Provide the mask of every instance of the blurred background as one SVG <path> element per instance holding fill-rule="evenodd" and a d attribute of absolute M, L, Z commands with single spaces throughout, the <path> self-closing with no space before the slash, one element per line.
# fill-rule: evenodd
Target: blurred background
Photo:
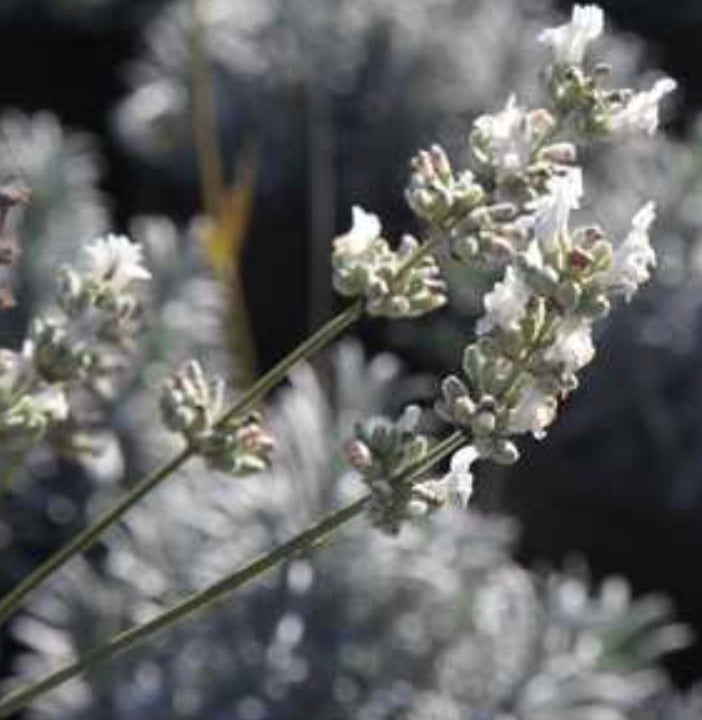
<path fill-rule="evenodd" d="M 538 69 L 546 58 L 534 39 L 542 28 L 562 23 L 572 4 L 529 0 L 0 0 L 0 177 L 25 179 L 34 192 L 19 229 L 24 250 L 18 280 L 18 307 L 4 314 L 0 335 L 5 345 L 18 346 L 32 312 L 50 302 L 53 270 L 90 238 L 111 228 L 144 242 L 155 276 L 152 319 L 135 370 L 120 390 L 120 403 L 87 411 L 82 453 L 42 452 L 0 509 L 0 585 L 6 589 L 175 445 L 157 425 L 153 396 L 161 377 L 180 360 L 195 353 L 239 387 L 271 365 L 339 307 L 330 287 L 329 240 L 348 226 L 353 203 L 379 214 L 391 238 L 417 227 L 403 197 L 410 155 L 437 140 L 460 162 L 471 120 L 502 105 L 511 91 L 538 104 Z M 702 5 L 694 0 L 605 0 L 609 34 L 598 46 L 621 86 L 641 86 L 656 69 L 677 78 L 679 90 L 665 113 L 664 131 L 650 141 L 588 151 L 585 214 L 621 234 L 643 199 L 654 198 L 660 209 L 654 239 L 660 266 L 653 284 L 599 328 L 599 354 L 544 443 L 525 442 L 522 462 L 510 469 L 482 468 L 473 512 L 389 541 L 360 528 L 313 557 L 296 561 L 241 600 L 80 683 L 25 714 L 32 718 L 390 718 L 517 717 L 537 720 L 702 717 L 693 687 L 702 675 L 702 647 L 694 643 L 663 661 L 674 682 L 664 687 L 629 675 L 667 648 L 672 632 L 605 669 L 625 673 L 629 685 L 599 714 L 566 714 L 572 697 L 527 653 L 535 638 L 566 632 L 565 646 L 548 640 L 546 656 L 575 657 L 581 632 L 642 639 L 648 626 L 675 618 L 702 632 L 702 283 L 702 83 L 697 72 L 702 31 Z M 28 678 L 202 584 L 298 529 L 352 491 L 336 450 L 356 420 L 370 413 L 394 414 L 409 400 L 430 405 L 439 375 L 455 367 L 472 321 L 480 312 L 477 279 L 449 268 L 457 292 L 449 308 L 414 322 L 364 322 L 349 341 L 293 376 L 270 407 L 270 422 L 283 439 L 278 461 L 264 478 L 234 482 L 192 468 L 136 511 L 100 547 L 43 591 L 2 636 L 0 675 Z M 512 710 L 537 665 L 549 680 L 559 711 Z M 499 689 L 480 676 L 478 658 L 490 658 Z M 638 598 L 652 593 L 670 598 L 641 609 Z M 502 646 L 497 621 L 510 630 L 515 647 Z M 479 614 L 484 604 L 505 610 L 496 621 Z M 208 215 L 213 228 L 205 243 L 197 215 Z M 624 578 L 591 592 L 609 575 Z M 452 624 L 434 622 L 448 608 Z"/>

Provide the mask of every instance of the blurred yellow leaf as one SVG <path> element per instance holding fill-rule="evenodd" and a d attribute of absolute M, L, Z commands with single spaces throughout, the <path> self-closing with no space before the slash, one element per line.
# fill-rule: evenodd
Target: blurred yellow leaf
<path fill-rule="evenodd" d="M 237 169 L 233 186 L 225 190 L 219 198 L 216 217 L 210 219 L 201 236 L 205 251 L 206 258 L 215 275 L 221 280 L 228 283 L 234 278 L 239 268 L 251 216 L 256 174 L 254 152 L 246 151 Z"/>

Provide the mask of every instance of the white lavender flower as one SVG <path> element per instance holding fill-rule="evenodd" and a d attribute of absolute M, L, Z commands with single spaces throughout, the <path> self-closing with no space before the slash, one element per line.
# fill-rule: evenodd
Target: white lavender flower
<path fill-rule="evenodd" d="M 659 105 L 662 99 L 676 89 L 677 83 L 672 79 L 667 77 L 658 80 L 650 90 L 636 93 L 625 103 L 620 107 L 616 108 L 609 116 L 608 125 L 609 131 L 616 135 L 629 135 L 639 133 L 654 134 L 659 124 Z"/>
<path fill-rule="evenodd" d="M 164 423 L 170 430 L 184 434 L 191 442 L 211 432 L 224 406 L 224 382 L 220 377 L 210 382 L 198 360 L 191 359 L 165 381 L 162 391 L 160 404 Z"/>
<path fill-rule="evenodd" d="M 352 206 L 352 227 L 347 233 L 336 238 L 333 243 L 334 252 L 340 255 L 356 257 L 364 255 L 370 248 L 373 242 L 380 238 L 381 230 L 381 225 L 377 216 L 365 211 L 361 206 Z"/>
<path fill-rule="evenodd" d="M 655 218 L 655 204 L 649 201 L 636 213 L 632 220 L 632 228 L 626 238 L 614 251 L 611 268 L 605 273 L 605 283 L 610 290 L 622 293 L 629 302 L 639 286 L 650 278 L 650 268 L 656 265 L 656 254 L 650 244 L 649 233 L 650 228 Z"/>
<path fill-rule="evenodd" d="M 387 242 L 381 235 L 381 226 L 377 217 L 357 206 L 353 207 L 353 223 L 349 232 L 336 238 L 333 242 L 332 262 L 334 287 L 339 293 L 351 297 L 362 297 L 365 302 L 365 309 L 371 315 L 398 318 L 417 317 L 442 306 L 446 302 L 445 285 L 434 257 L 427 252 L 415 262 L 414 255 L 419 251 L 420 243 L 410 235 L 403 236 L 396 250 L 392 250 Z"/>
<path fill-rule="evenodd" d="M 134 280 L 147 280 L 151 278 L 151 274 L 144 265 L 143 249 L 140 245 L 132 242 L 124 235 L 108 234 L 89 243 L 84 249 L 88 267 L 88 276 L 99 287 L 117 294 L 125 291 Z"/>
<path fill-rule="evenodd" d="M 528 387 L 522 390 L 517 406 L 509 414 L 508 431 L 515 434 L 532 433 L 536 439 L 542 439 L 545 435 L 545 429 L 554 421 L 557 410 L 557 399 L 540 387 L 536 382 L 532 381 Z"/>
<path fill-rule="evenodd" d="M 553 118 L 546 110 L 528 112 L 517 104 L 516 96 L 511 95 L 503 110 L 495 114 L 487 114 L 480 117 L 474 122 L 474 131 L 471 137 L 471 145 L 474 153 L 481 162 L 492 164 L 499 174 L 515 173 L 524 168 L 530 162 L 535 144 L 546 135 L 553 125 Z"/>
<path fill-rule="evenodd" d="M 34 410 L 46 418 L 47 422 L 54 423 L 68 419 L 70 409 L 67 397 L 65 391 L 60 387 L 53 385 L 46 385 L 36 392 L 32 397 Z"/>
<path fill-rule="evenodd" d="M 484 198 L 485 192 L 469 169 L 455 174 L 445 151 L 438 145 L 434 145 L 428 150 L 420 150 L 411 160 L 412 175 L 405 195 L 410 206 L 419 216 L 431 222 L 446 223 L 453 217 L 462 215 L 476 207 Z"/>
<path fill-rule="evenodd" d="M 559 324 L 553 344 L 544 352 L 544 360 L 558 367 L 567 375 L 573 375 L 591 361 L 596 353 L 592 339 L 592 323 L 583 317 L 570 317 L 565 319 Z"/>
<path fill-rule="evenodd" d="M 588 45 L 602 34 L 604 27 L 604 14 L 601 8 L 595 5 L 575 5 L 570 22 L 555 28 L 546 29 L 539 36 L 539 41 L 551 47 L 553 51 L 555 63 L 561 65 L 581 65 Z"/>
<path fill-rule="evenodd" d="M 31 341 L 25 341 L 22 348 L 21 353 L 4 348 L 0 349 L 0 407 L 4 407 L 13 402 L 17 397 L 30 388 L 34 380 L 33 359 L 34 347 Z"/>
<path fill-rule="evenodd" d="M 454 453 L 450 462 L 450 470 L 442 480 L 444 485 L 448 503 L 459 508 L 466 508 L 473 491 L 473 475 L 471 471 L 471 466 L 479 457 L 477 450 L 471 444 Z"/>
<path fill-rule="evenodd" d="M 180 433 L 193 450 L 205 460 L 210 468 L 238 475 L 244 475 L 262 471 L 267 467 L 270 454 L 274 447 L 274 439 L 262 428 L 258 414 L 252 413 L 241 417 L 221 418 L 224 406 L 225 383 L 220 377 L 210 381 L 197 360 L 189 360 L 163 384 L 160 403 L 163 422 L 169 430 Z"/>
<path fill-rule="evenodd" d="M 543 251 L 547 253 L 558 251 L 562 246 L 562 238 L 567 233 L 571 211 L 578 208 L 583 194 L 582 172 L 579 167 L 568 168 L 548 180 L 547 185 L 548 193 L 532 203 L 530 207 L 534 210 L 533 221 L 533 231 Z"/>
<path fill-rule="evenodd" d="M 394 422 L 382 417 L 375 417 L 357 425 L 355 431 L 355 440 L 347 445 L 347 455 L 354 468 L 360 472 L 363 481 L 372 493 L 368 513 L 374 526 L 389 534 L 398 534 L 404 520 L 441 502 L 435 497 L 434 488 L 430 485 L 427 492 L 418 496 L 415 490 L 415 481 L 405 478 L 403 474 L 426 455 L 429 447 L 428 438 L 417 431 L 421 413 L 419 407 L 411 405 L 406 408 L 398 420 Z"/>
<path fill-rule="evenodd" d="M 0 412 L 0 456 L 4 464 L 10 459 L 24 458 L 45 436 L 48 431 L 57 424 L 67 419 L 70 410 L 64 389 L 59 386 L 37 382 L 35 386 L 18 396 L 14 403 Z"/>
<path fill-rule="evenodd" d="M 512 266 L 507 266 L 503 280 L 495 284 L 491 292 L 484 297 L 485 316 L 479 320 L 476 330 L 480 334 L 484 334 L 496 327 L 506 330 L 513 329 L 525 315 L 527 304 L 531 295 L 531 289 L 519 272 Z"/>

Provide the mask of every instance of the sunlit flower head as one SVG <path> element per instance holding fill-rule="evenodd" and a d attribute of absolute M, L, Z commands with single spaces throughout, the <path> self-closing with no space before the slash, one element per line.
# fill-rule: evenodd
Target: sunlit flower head
<path fill-rule="evenodd" d="M 626 104 L 612 113 L 609 119 L 609 128 L 612 133 L 625 135 L 639 133 L 654 134 L 659 124 L 659 104 L 664 97 L 675 90 L 677 83 L 672 79 L 667 77 L 658 80 L 650 90 L 634 94 Z"/>
<path fill-rule="evenodd" d="M 450 470 L 443 478 L 449 503 L 454 506 L 463 508 L 467 506 L 473 490 L 473 475 L 471 471 L 471 466 L 478 459 L 479 454 L 475 447 L 469 445 L 455 452 L 450 463 Z"/>
<path fill-rule="evenodd" d="M 94 240 L 85 247 L 84 251 L 87 258 L 89 275 L 94 282 L 115 292 L 123 291 L 135 280 L 147 280 L 151 278 L 151 274 L 144 265 L 143 248 L 138 244 L 131 242 L 126 236 L 110 234 L 105 237 Z"/>
<path fill-rule="evenodd" d="M 534 235 L 543 251 L 552 252 L 558 249 L 561 236 L 568 231 L 569 220 L 571 211 L 578 208 L 583 194 L 582 172 L 579 167 L 567 168 L 563 173 L 554 176 L 547 183 L 549 193 L 531 203 L 534 210 L 533 221 L 533 227 Z"/>
<path fill-rule="evenodd" d="M 510 432 L 517 434 L 531 432 L 538 440 L 545 436 L 545 428 L 549 426 L 555 418 L 557 409 L 557 402 L 555 398 L 547 393 L 536 384 L 533 383 L 523 391 L 516 407 L 511 411 L 508 428 Z"/>
<path fill-rule="evenodd" d="M 516 97 L 511 95 L 504 108 L 499 113 L 483 115 L 476 120 L 474 125 L 476 130 L 485 141 L 490 156 L 490 160 L 498 170 L 505 172 L 514 172 L 525 166 L 531 157 L 533 130 L 527 114 L 523 108 L 517 105 Z"/>
<path fill-rule="evenodd" d="M 578 65 L 582 63 L 588 45 L 602 34 L 604 27 L 604 15 L 602 9 L 595 5 L 574 5 L 571 21 L 558 27 L 545 30 L 539 35 L 539 41 L 550 46 L 553 50 L 555 63 L 562 65 Z"/>
<path fill-rule="evenodd" d="M 639 286 L 650 279 L 650 268 L 656 265 L 656 254 L 650 244 L 649 231 L 655 217 L 655 204 L 649 201 L 635 215 L 632 220 L 632 227 L 626 238 L 616 249 L 613 256 L 612 265 L 605 277 L 606 282 L 610 288 L 621 290 L 628 302 Z"/>
<path fill-rule="evenodd" d="M 380 235 L 381 225 L 377 216 L 367 212 L 359 206 L 353 206 L 352 211 L 352 226 L 348 232 L 336 238 L 333 243 L 334 252 L 352 255 L 362 255 Z"/>
<path fill-rule="evenodd" d="M 515 324 L 519 322 L 525 314 L 527 304 L 531 295 L 531 291 L 529 286 L 514 267 L 508 266 L 502 281 L 496 283 L 491 292 L 484 297 L 485 316 L 478 323 L 477 328 L 478 334 L 484 334 L 497 327 L 507 330 L 514 328 Z"/>
<path fill-rule="evenodd" d="M 558 328 L 554 342 L 544 355 L 546 361 L 560 367 L 565 374 L 572 375 L 585 366 L 592 360 L 595 354 L 595 349 L 592 339 L 592 329 L 591 322 L 583 318 L 577 317 L 571 317 L 564 320 Z"/>

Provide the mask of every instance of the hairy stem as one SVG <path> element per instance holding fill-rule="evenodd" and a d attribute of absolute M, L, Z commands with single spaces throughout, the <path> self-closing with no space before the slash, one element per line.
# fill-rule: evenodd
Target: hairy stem
<path fill-rule="evenodd" d="M 176 605 L 147 622 L 119 633 L 106 643 L 88 652 L 73 663 L 49 675 L 37 682 L 13 691 L 0 702 L 0 718 L 5 718 L 61 684 L 82 673 L 93 669 L 160 632 L 173 626 L 220 601 L 225 595 L 248 584 L 280 563 L 303 551 L 312 549 L 321 540 L 360 514 L 370 499 L 370 495 L 366 494 L 343 508 L 335 511 L 289 540 L 202 591 L 194 593 Z M 464 433 L 456 432 L 429 450 L 425 457 L 402 473 L 402 478 L 408 482 L 422 474 L 465 442 Z"/>

